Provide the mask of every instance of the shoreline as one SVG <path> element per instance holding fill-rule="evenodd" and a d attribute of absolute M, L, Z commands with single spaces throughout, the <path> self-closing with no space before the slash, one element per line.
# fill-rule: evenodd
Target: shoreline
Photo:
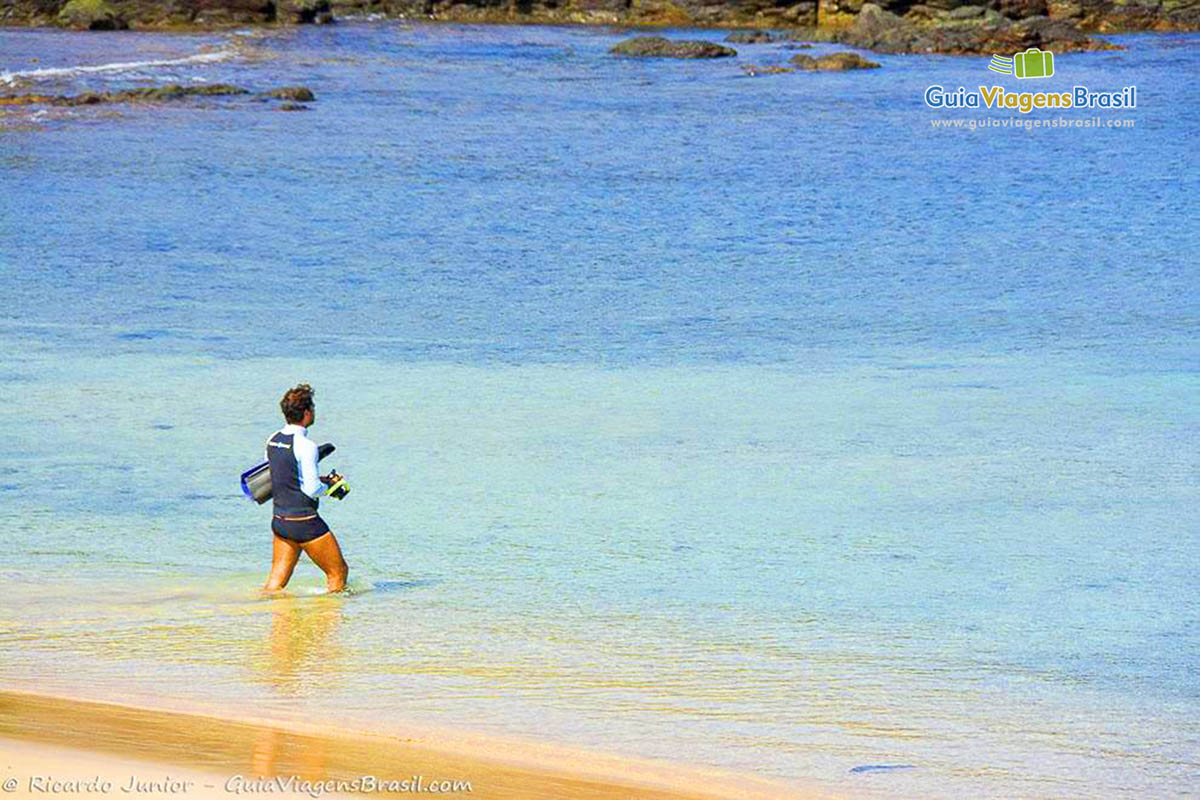
<path fill-rule="evenodd" d="M 532 12 L 515 14 L 497 7 L 480 7 L 468 12 L 416 15 L 375 12 L 356 12 L 340 14 L 327 23 L 318 24 L 275 20 L 215 20 L 183 23 L 149 23 L 133 18 L 127 27 L 115 30 L 79 28 L 57 23 L 49 16 L 0 20 L 0 29 L 22 30 L 35 29 L 84 33 L 132 33 L 199 34 L 228 33 L 244 30 L 267 33 L 343 23 L 392 22 L 411 24 L 531 27 L 608 28 L 618 33 L 652 32 L 657 30 L 740 31 L 760 31 L 775 32 L 797 41 L 803 39 L 824 43 L 837 43 L 835 36 L 853 26 L 857 14 L 833 11 L 816 25 L 774 18 L 756 18 L 739 15 L 715 19 L 697 19 L 681 16 L 640 16 L 632 18 L 599 12 L 586 17 L 577 12 L 547 13 Z M 1067 22 L 1083 35 L 1172 34 L 1200 32 L 1200 25 L 1157 18 L 1152 24 L 1123 26 L 1104 20 L 1099 25 L 1076 24 L 1062 18 L 1050 17 L 1051 21 Z M 1017 17 L 1008 21 L 1021 22 L 1037 17 Z"/>
<path fill-rule="evenodd" d="M 836 22 L 817 26 L 798 24 L 773 24 L 769 21 L 737 19 L 718 21 L 674 20 L 634 20 L 612 19 L 584 20 L 531 15 L 522 19 L 489 12 L 479 16 L 440 15 L 420 17 L 374 13 L 340 15 L 329 25 L 386 22 L 428 25 L 464 26 L 470 25 L 504 27 L 546 27 L 608 29 L 620 34 L 672 30 L 689 30 L 722 32 L 763 31 L 786 34 L 796 41 L 806 38 L 814 42 L 836 44 L 829 37 L 850 27 L 854 15 L 840 15 Z M 305 23 L 256 21 L 150 25 L 135 23 L 121 30 L 90 30 L 55 24 L 49 19 L 23 21 L 9 20 L 0 21 L 0 30 L 42 30 L 90 34 L 217 34 L 250 31 L 256 33 L 285 32 L 308 27 L 324 27 Z M 1165 22 L 1159 26 L 1120 28 L 1080 27 L 1079 32 L 1090 35 L 1175 34 L 1200 33 L 1200 27 Z"/>
<path fill-rule="evenodd" d="M 718 769 L 593 752 L 562 745 L 430 729 L 383 733 L 251 716 L 240 716 L 51 695 L 0 687 L 0 777 L 26 788 L 34 775 L 80 780 L 98 777 L 111 782 L 114 795 L 131 779 L 133 765 L 146 765 L 146 779 L 191 776 L 200 792 L 149 792 L 150 796 L 226 796 L 237 793 L 260 794 L 265 792 L 232 788 L 265 778 L 325 783 L 329 797 L 367 775 L 382 786 L 397 787 L 405 780 L 469 782 L 471 789 L 447 792 L 459 796 L 498 798 L 571 798 L 675 800 L 791 798 L 809 800 L 834 797 L 825 792 Z M 413 792 L 397 788 L 379 793 Z"/>
<path fill-rule="evenodd" d="M 918 19 L 889 12 L 872 3 L 865 3 L 857 15 L 833 14 L 819 26 L 800 24 L 773 24 L 768 20 L 624 19 L 585 19 L 492 11 L 458 14 L 435 14 L 419 17 L 401 14 L 353 14 L 330 21 L 350 25 L 395 24 L 406 26 L 456 26 L 588 29 L 629 38 L 652 37 L 665 30 L 694 30 L 712 45 L 718 40 L 735 45 L 798 42 L 840 46 L 883 55 L 941 55 L 980 57 L 1038 48 L 1056 54 L 1121 50 L 1126 48 L 1100 36 L 1136 34 L 1176 35 L 1200 32 L 1200 25 L 1170 24 L 1160 19 L 1154 26 L 1117 27 L 1084 24 L 1042 16 L 1011 19 L 989 9 L 965 21 L 951 17 Z M 176 36 L 230 36 L 235 46 L 245 40 L 268 40 L 308 25 L 283 21 L 223 21 L 215 22 L 171 24 L 144 24 L 135 22 L 116 31 L 105 32 Z M 54 24 L 50 19 L 0 20 L 0 30 L 90 32 Z M 644 52 L 622 54 L 644 57 L 680 56 L 676 53 Z M 722 54 L 737 55 L 737 51 L 726 47 Z"/>

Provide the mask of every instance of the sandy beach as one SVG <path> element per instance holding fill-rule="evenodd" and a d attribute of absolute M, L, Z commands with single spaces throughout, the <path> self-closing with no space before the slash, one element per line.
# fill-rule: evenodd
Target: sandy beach
<path fill-rule="evenodd" d="M 459 734 L 413 732 L 403 737 L 260 719 L 246 720 L 18 692 L 0 692 L 0 784 L 8 796 L 84 795 L 211 798 L 241 795 L 295 797 L 430 793 L 489 798 L 644 798 L 648 800 L 684 800 L 690 798 L 817 798 L 830 796 L 731 773 L 606 755 L 552 746 Z"/>

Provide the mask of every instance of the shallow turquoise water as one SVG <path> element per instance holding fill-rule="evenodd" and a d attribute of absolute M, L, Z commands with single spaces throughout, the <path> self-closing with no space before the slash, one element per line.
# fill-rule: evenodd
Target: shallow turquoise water
<path fill-rule="evenodd" d="M 984 60 L 882 57 L 884 69 L 865 75 L 743 77 L 735 63 L 616 62 L 603 53 L 620 36 L 603 30 L 435 27 L 361 23 L 243 38 L 0 32 L 0 74 L 218 53 L 220 60 L 11 77 L 54 92 L 168 79 L 311 85 L 319 98 L 307 114 L 278 114 L 253 103 L 165 109 L 94 109 L 3 117 L 0 267 L 8 301 L 0 312 L 0 424 L 14 457 L 0 488 L 9 523 L 0 680 L 111 696 L 177 695 L 306 719 L 333 711 L 372 726 L 428 721 L 733 768 L 889 796 L 1096 797 L 1185 795 L 1200 776 L 1198 715 L 1196 245 L 1195 91 L 1177 77 L 1196 67 L 1197 37 L 1124 37 L 1128 51 L 1059 58 L 1063 85 L 1140 86 L 1134 131 L 932 132 L 920 95 L 929 82 L 978 82 Z M 257 601 L 269 554 L 265 512 L 239 497 L 235 476 L 258 458 L 282 389 L 302 379 L 318 387 L 317 441 L 333 440 L 354 493 L 326 512 L 348 555 L 358 594 L 343 601 L 308 597 L 322 583 L 311 565 L 297 574 L 297 601 Z M 744 47 L 741 61 L 763 63 L 791 52 Z"/>

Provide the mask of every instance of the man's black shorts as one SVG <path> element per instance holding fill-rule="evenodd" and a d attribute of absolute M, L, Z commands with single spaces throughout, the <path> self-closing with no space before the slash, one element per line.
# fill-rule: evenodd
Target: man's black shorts
<path fill-rule="evenodd" d="M 318 514 L 303 517 L 287 517 L 273 516 L 271 527 L 273 532 L 282 538 L 299 543 L 305 543 L 320 537 L 329 532 L 329 527 Z"/>

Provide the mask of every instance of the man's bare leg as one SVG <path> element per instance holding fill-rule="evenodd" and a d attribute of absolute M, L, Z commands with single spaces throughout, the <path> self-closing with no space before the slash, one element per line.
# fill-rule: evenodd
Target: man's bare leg
<path fill-rule="evenodd" d="M 263 588 L 266 591 L 278 591 L 285 587 L 289 581 L 300 555 L 301 546 L 297 543 L 274 534 L 272 566 L 266 583 Z"/>
<path fill-rule="evenodd" d="M 338 592 L 345 588 L 348 572 L 348 568 L 334 534 L 331 531 L 300 546 L 316 565 L 325 572 L 327 580 L 327 588 L 329 592 Z"/>

